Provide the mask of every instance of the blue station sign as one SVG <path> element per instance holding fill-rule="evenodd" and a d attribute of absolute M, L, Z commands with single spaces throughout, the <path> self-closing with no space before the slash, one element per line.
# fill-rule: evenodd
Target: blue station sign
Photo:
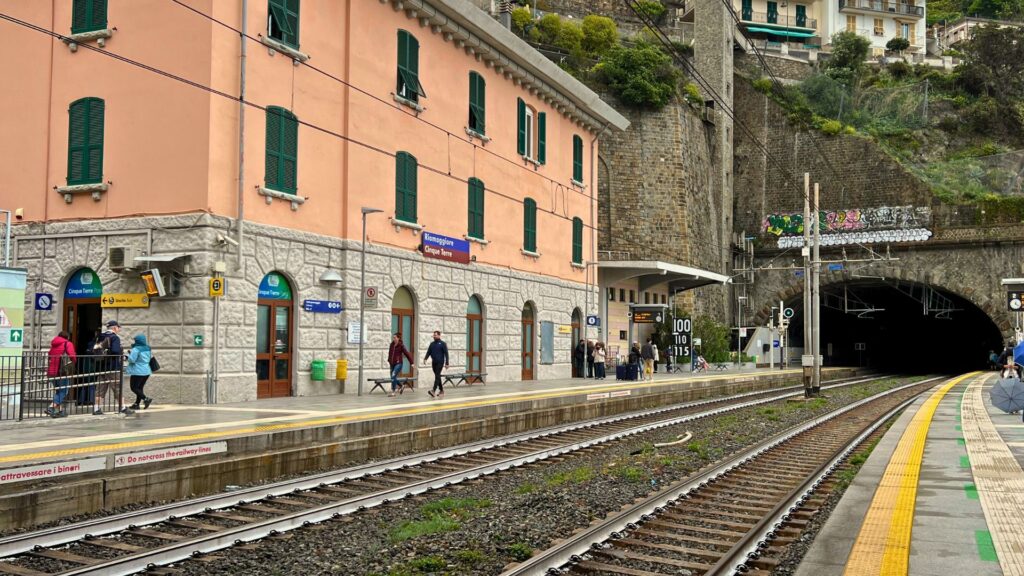
<path fill-rule="evenodd" d="M 470 249 L 469 242 L 465 240 L 445 236 L 428 232 L 422 232 L 422 238 L 421 249 L 424 256 L 437 259 L 465 264 L 470 263 Z"/>
<path fill-rule="evenodd" d="M 303 310 L 307 312 L 322 313 L 328 313 L 335 314 L 340 313 L 343 309 L 342 303 L 338 301 L 331 301 L 307 299 L 303 301 Z"/>

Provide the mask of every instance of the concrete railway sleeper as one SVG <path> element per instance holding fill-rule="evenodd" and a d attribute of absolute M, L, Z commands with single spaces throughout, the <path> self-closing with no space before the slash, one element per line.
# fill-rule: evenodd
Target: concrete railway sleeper
<path fill-rule="evenodd" d="M 879 432 L 883 424 L 941 379 L 934 378 L 889 390 L 844 407 L 792 429 L 723 462 L 714 465 L 584 529 L 522 563 L 509 567 L 501 576 L 605 575 L 660 576 L 684 569 L 695 575 L 770 574 L 787 547 L 798 535 L 832 486 L 831 476 L 855 450 Z M 785 468 L 789 472 L 784 476 L 766 476 L 760 472 Z"/>
<path fill-rule="evenodd" d="M 694 402 L 545 429 L 300 478 L 12 536 L 0 540 L 0 573 L 21 576 L 99 574 L 130 574 L 327 520 L 518 466 L 529 465 L 652 430 L 801 395 L 804 389 L 795 386 Z M 838 380 L 829 387 L 845 387 L 887 378 L 886 376 Z M 31 559 L 47 559 L 44 571 Z"/>

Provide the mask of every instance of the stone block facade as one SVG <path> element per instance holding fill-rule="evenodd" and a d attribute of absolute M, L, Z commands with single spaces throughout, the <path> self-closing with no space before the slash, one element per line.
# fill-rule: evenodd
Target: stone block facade
<path fill-rule="evenodd" d="M 726 273 L 721 261 L 730 241 L 729 233 L 720 226 L 724 210 L 729 209 L 715 189 L 713 148 L 708 129 L 695 110 L 685 103 L 674 103 L 658 111 L 624 111 L 632 124 L 628 131 L 602 135 L 598 196 L 599 248 L 603 258 L 617 259 L 656 260 L 682 264 L 720 273 Z M 699 314 L 707 314 L 725 320 L 725 288 L 709 287 L 686 295 L 685 306 Z"/>
<path fill-rule="evenodd" d="M 795 57 L 766 53 L 762 49 L 762 55 L 772 73 L 781 81 L 803 81 L 814 73 L 814 67 L 811 63 Z M 734 59 L 736 71 L 746 77 L 753 79 L 769 75 L 764 72 L 764 68 L 757 56 L 752 53 L 744 52 L 737 52 Z"/>
<path fill-rule="evenodd" d="M 103 322 L 114 318 L 124 325 L 122 339 L 145 332 L 162 367 L 150 385 L 153 394 L 168 402 L 191 403 L 241 401 L 256 398 L 257 296 L 261 281 L 270 271 L 283 275 L 291 285 L 293 306 L 291 379 L 293 395 L 356 393 L 357 345 L 348 343 L 349 323 L 358 322 L 360 243 L 247 222 L 240 268 L 236 248 L 218 248 L 217 234 L 228 234 L 234 224 L 230 219 L 201 214 L 177 216 L 22 225 L 15 228 L 16 266 L 29 269 L 26 309 L 31 311 L 34 292 L 50 292 L 57 297 L 52 311 L 27 315 L 26 344 L 42 349 L 63 326 L 62 310 L 65 285 L 71 275 L 86 266 L 96 272 L 105 293 L 139 293 L 145 291 L 137 272 L 112 272 L 107 257 L 110 246 L 131 246 L 139 255 L 185 253 L 180 296 L 153 299 L 148 308 L 103 309 Z M 366 285 L 379 287 L 379 307 L 365 312 L 369 340 L 364 347 L 365 378 L 386 377 L 391 327 L 391 299 L 399 287 L 405 286 L 415 297 L 415 352 L 420 362 L 433 330 L 442 330 L 450 350 L 452 371 L 466 370 L 466 314 L 469 298 L 474 295 L 484 304 L 483 365 L 491 382 L 521 379 L 522 313 L 526 301 L 535 307 L 536 335 L 545 321 L 554 325 L 553 363 L 541 364 L 540 341 L 536 341 L 536 379 L 567 377 L 570 373 L 571 335 L 557 329 L 570 324 L 574 309 L 583 310 L 587 294 L 586 285 L 484 265 L 464 265 L 423 258 L 419 253 L 370 244 L 366 257 Z M 343 387 L 336 381 L 313 381 L 309 375 L 312 360 L 348 359 L 349 376 Z M 218 261 L 226 263 L 226 295 L 214 301 L 207 292 L 213 264 Z M 301 303 L 305 299 L 342 301 L 345 310 L 339 314 L 305 312 Z M 318 281 L 326 270 L 337 270 L 345 280 L 337 287 Z M 429 385 L 433 376 L 428 368 L 416 370 L 421 385 Z M 194 344 L 197 334 L 204 339 L 201 345 Z M 589 299 L 592 303 L 598 291 L 592 289 Z"/>

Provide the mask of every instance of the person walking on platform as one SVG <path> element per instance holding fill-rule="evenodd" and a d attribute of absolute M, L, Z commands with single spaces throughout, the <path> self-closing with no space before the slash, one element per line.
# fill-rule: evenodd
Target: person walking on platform
<path fill-rule="evenodd" d="M 95 398 L 93 415 L 104 415 L 101 405 L 105 398 L 108 389 L 113 388 L 115 398 L 119 408 L 118 412 L 128 416 L 135 412 L 127 407 L 123 407 L 121 384 L 121 373 L 124 354 L 120 339 L 118 335 L 122 327 L 116 320 L 111 320 L 106 324 L 107 330 L 103 332 L 94 347 L 93 353 L 99 356 L 96 360 L 99 365 L 98 371 L 104 372 L 99 376 Z"/>
<path fill-rule="evenodd" d="M 59 418 L 67 416 L 62 406 L 68 392 L 68 388 L 76 361 L 76 354 L 74 346 L 70 339 L 70 335 L 65 331 L 61 331 L 53 338 L 48 355 L 48 361 L 47 376 L 52 379 L 55 391 L 51 405 L 45 409 L 46 414 L 54 418 Z"/>
<path fill-rule="evenodd" d="M 401 394 L 404 390 L 404 385 L 400 384 L 398 378 L 403 366 L 403 357 L 409 360 L 410 367 L 413 367 L 415 363 L 414 359 L 404 344 L 400 333 L 394 333 L 389 349 L 388 358 L 392 383 L 391 391 L 388 397 L 394 397 L 397 393 Z"/>
<path fill-rule="evenodd" d="M 658 365 L 660 360 L 659 350 L 656 343 L 652 339 L 651 343 L 653 355 L 653 372 L 657 373 L 658 369 Z"/>
<path fill-rule="evenodd" d="M 433 340 L 428 347 L 424 359 L 424 364 L 429 358 L 432 368 L 435 377 L 433 387 L 428 393 L 431 397 L 442 398 L 444 394 L 441 373 L 442 369 L 448 368 L 449 364 L 449 354 L 447 344 L 442 340 L 440 331 L 433 331 Z"/>
<path fill-rule="evenodd" d="M 649 380 L 653 379 L 653 369 L 654 355 L 652 347 L 652 341 L 649 337 L 641 349 L 641 357 L 643 361 L 643 379 Z"/>
<path fill-rule="evenodd" d="M 586 361 L 587 359 L 587 378 L 594 378 L 595 375 L 594 370 L 595 359 L 594 354 L 595 346 L 593 340 L 587 340 L 586 344 L 587 352 Z"/>
<path fill-rule="evenodd" d="M 134 338 L 132 347 L 127 357 L 126 373 L 130 376 L 130 388 L 136 397 L 134 403 L 129 407 L 133 410 L 140 410 L 140 403 L 143 409 L 148 409 L 154 399 L 145 395 L 144 390 L 145 385 L 152 372 L 150 364 L 153 356 L 144 334 L 138 334 Z"/>
<path fill-rule="evenodd" d="M 601 380 L 605 379 L 605 368 L 606 356 L 604 344 L 600 341 L 595 344 L 593 352 L 594 378 Z"/>
<path fill-rule="evenodd" d="M 76 404 L 80 406 L 89 406 L 94 404 L 96 383 L 96 377 L 94 373 L 99 371 L 101 362 L 98 358 L 94 357 L 96 344 L 100 341 L 103 332 L 101 328 L 96 328 L 93 335 L 87 343 L 85 349 L 81 351 L 80 358 L 79 383 L 76 390 Z"/>

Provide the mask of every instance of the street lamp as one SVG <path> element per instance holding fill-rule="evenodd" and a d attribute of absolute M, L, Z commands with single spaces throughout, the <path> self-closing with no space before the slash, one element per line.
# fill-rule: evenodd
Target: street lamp
<path fill-rule="evenodd" d="M 364 308 L 365 278 L 366 227 L 366 219 L 368 214 L 383 212 L 382 210 L 374 208 L 361 207 L 362 231 L 361 258 L 361 270 L 359 303 L 358 370 L 357 395 L 362 396 L 364 375 L 363 362 L 363 352 L 364 348 L 363 335 L 367 333 L 364 327 Z"/>

